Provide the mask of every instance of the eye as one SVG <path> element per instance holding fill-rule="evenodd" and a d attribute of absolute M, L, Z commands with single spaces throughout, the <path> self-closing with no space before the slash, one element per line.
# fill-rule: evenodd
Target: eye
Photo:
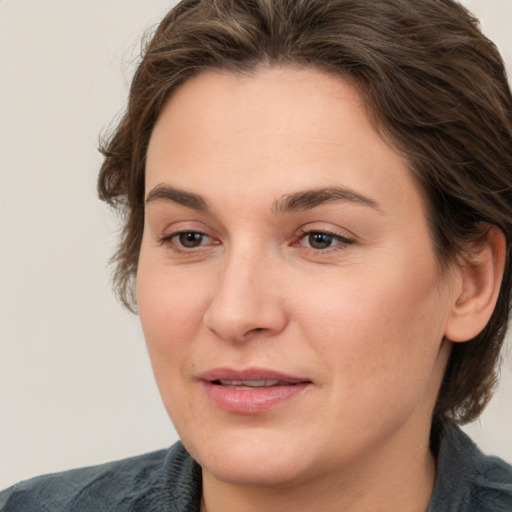
<path fill-rule="evenodd" d="M 300 238 L 299 245 L 315 250 L 323 250 L 331 248 L 338 245 L 345 245 L 353 243 L 353 241 L 344 237 L 333 233 L 317 231 L 311 231 L 303 234 Z"/>
<path fill-rule="evenodd" d="M 175 233 L 162 239 L 162 242 L 171 244 L 177 249 L 192 249 L 214 243 L 213 242 L 212 238 L 204 233 L 195 231 L 185 231 L 181 232 Z"/>
<path fill-rule="evenodd" d="M 204 241 L 207 236 L 202 233 L 196 232 L 183 232 L 176 235 L 175 236 L 179 242 L 180 245 L 187 248 L 194 248 L 202 245 Z"/>

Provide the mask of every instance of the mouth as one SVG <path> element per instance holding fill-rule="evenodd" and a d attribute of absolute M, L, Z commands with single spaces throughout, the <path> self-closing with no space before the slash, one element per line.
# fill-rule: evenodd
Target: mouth
<path fill-rule="evenodd" d="M 286 375 L 273 371 L 261 369 L 249 369 L 241 371 L 224 368 L 220 368 L 206 372 L 199 377 L 204 387 L 207 396 L 216 407 L 228 412 L 243 414 L 255 414 L 269 411 L 301 395 L 304 390 L 313 384 L 311 380 L 305 378 Z"/>
<path fill-rule="evenodd" d="M 212 381 L 213 385 L 225 386 L 238 389 L 250 389 L 270 387 L 277 386 L 293 386 L 297 384 L 297 383 L 278 380 L 234 380 L 216 379 Z"/>

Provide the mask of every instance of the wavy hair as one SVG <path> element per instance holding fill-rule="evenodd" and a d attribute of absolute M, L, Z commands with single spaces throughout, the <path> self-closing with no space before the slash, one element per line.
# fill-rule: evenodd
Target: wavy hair
<path fill-rule="evenodd" d="M 467 343 L 454 344 L 434 412 L 434 420 L 468 422 L 480 415 L 492 393 L 509 314 L 511 283 L 512 187 L 512 100 L 503 61 L 494 44 L 480 32 L 477 20 L 457 2 L 450 0 L 183 0 L 165 16 L 145 47 L 131 85 L 126 113 L 101 147 L 104 158 L 98 180 L 99 197 L 123 213 L 124 224 L 114 262 L 114 287 L 122 303 L 135 312 L 134 283 L 144 224 L 144 178 L 146 153 L 152 130 L 165 102 L 177 87 L 204 70 L 227 70 L 236 73 L 251 73 L 261 66 L 288 65 L 314 68 L 349 81 L 359 89 L 378 132 L 409 159 L 411 171 L 428 199 L 428 216 L 435 253 L 442 266 L 463 254 L 465 244 L 480 239 L 483 225 L 495 225 L 504 233 L 507 244 L 506 266 L 498 302 L 489 323 L 479 335 Z"/>

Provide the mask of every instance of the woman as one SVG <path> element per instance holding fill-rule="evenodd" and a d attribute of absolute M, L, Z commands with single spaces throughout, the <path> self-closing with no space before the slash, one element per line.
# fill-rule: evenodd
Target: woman
<path fill-rule="evenodd" d="M 478 417 L 491 395 L 509 311 L 512 202 L 512 100 L 500 56 L 464 9 L 450 0 L 303 0 L 183 1 L 159 25 L 134 76 L 126 114 L 103 149 L 105 159 L 99 178 L 99 196 L 127 214 L 117 258 L 116 289 L 125 305 L 139 312 L 156 380 L 164 403 L 184 444 L 141 457 L 33 480 L 6 490 L 2 497 L 3 510 L 237 510 L 407 511 L 508 510 L 512 507 L 512 469 L 501 460 L 484 457 L 456 425 Z"/>

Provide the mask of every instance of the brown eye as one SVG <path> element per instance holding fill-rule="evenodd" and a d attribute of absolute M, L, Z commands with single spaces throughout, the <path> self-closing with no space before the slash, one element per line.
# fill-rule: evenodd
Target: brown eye
<path fill-rule="evenodd" d="M 193 248 L 198 247 L 202 245 L 206 235 L 198 232 L 183 232 L 176 235 L 178 239 L 180 245 L 186 248 Z"/>
<path fill-rule="evenodd" d="M 333 233 L 321 231 L 309 231 L 302 234 L 299 245 L 306 248 L 316 251 L 320 251 L 337 248 L 342 249 L 349 245 L 354 243 L 354 241 L 343 236 Z"/>
<path fill-rule="evenodd" d="M 329 248 L 336 241 L 334 236 L 326 233 L 310 233 L 307 237 L 308 243 L 311 248 L 319 250 Z"/>

